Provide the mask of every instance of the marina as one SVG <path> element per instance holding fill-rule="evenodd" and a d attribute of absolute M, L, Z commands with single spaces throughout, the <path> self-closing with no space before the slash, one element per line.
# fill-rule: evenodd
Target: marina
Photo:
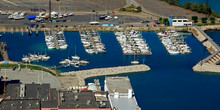
<path fill-rule="evenodd" d="M 168 52 L 168 53 L 172 55 L 179 54 L 187 54 L 191 53 L 191 49 L 190 48 L 184 41 L 184 40 L 183 36 L 182 36 L 176 32 L 174 31 L 164 31 L 166 32 L 161 32 L 157 33 L 157 34 L 161 41 L 164 46 Z"/>
<path fill-rule="evenodd" d="M 215 82 L 219 82 L 219 75 L 201 74 L 192 71 L 192 67 L 202 59 L 210 55 L 200 42 L 193 36 L 189 34 L 187 36 L 184 40 L 191 47 L 192 54 L 186 55 L 169 55 L 158 38 L 155 32 L 143 32 L 142 34 L 150 46 L 153 54 L 150 56 L 139 56 L 139 62 L 147 65 L 151 67 L 151 71 L 141 73 L 133 74 L 125 74 L 121 76 L 127 76 L 130 78 L 132 86 L 135 92 L 135 96 L 138 102 L 138 105 L 143 109 L 159 110 L 162 108 L 157 105 L 165 106 L 170 103 L 175 104 L 171 107 L 166 107 L 169 109 L 180 109 L 179 103 L 191 103 L 194 105 L 187 105 L 182 108 L 188 109 L 192 107 L 196 107 L 201 106 L 205 109 L 209 109 L 211 106 L 205 106 L 208 102 L 215 109 L 217 105 L 204 100 L 202 99 L 209 97 L 217 101 L 219 96 L 214 95 L 219 93 L 219 85 Z M 129 56 L 123 55 L 119 44 L 115 38 L 114 33 L 110 32 L 100 32 L 100 34 L 102 41 L 105 45 L 108 52 L 105 54 L 88 54 L 84 51 L 79 51 L 84 49 L 80 41 L 81 39 L 78 32 L 65 32 L 66 42 L 70 45 L 68 46 L 69 52 L 69 56 L 74 56 L 75 46 L 77 46 L 76 55 L 83 59 L 87 59 L 90 63 L 85 67 L 79 67 L 78 70 L 84 70 L 96 68 L 100 68 L 122 66 L 130 65 L 132 60 L 134 59 L 134 56 Z M 39 32 L 38 38 L 33 31 L 32 37 L 25 33 L 22 37 L 22 33 L 7 33 L 7 31 L 4 35 L 2 31 L 2 35 L 1 41 L 6 42 L 7 40 L 7 46 L 10 59 L 16 61 L 21 61 L 21 57 L 29 52 L 36 52 L 44 50 L 46 46 L 44 39 L 44 33 Z M 47 49 L 47 54 L 52 58 L 46 62 L 32 62 L 35 64 L 51 67 L 54 65 L 59 66 L 59 61 L 66 58 L 68 54 L 67 50 Z M 63 72 L 76 71 L 75 67 L 71 67 L 57 69 Z M 92 81 L 93 83 L 93 78 L 87 79 L 85 83 Z M 16 48 L 12 52 L 11 48 L 15 48 L 13 44 L 17 43 Z M 104 81 L 104 77 L 100 77 L 100 82 Z M 161 100 L 166 100 L 170 102 L 165 103 Z M 213 93 L 206 97 L 206 93 Z M 101 82 L 101 87 L 105 86 Z M 156 103 L 151 103 L 154 99 Z M 153 82 L 153 84 L 157 86 L 151 86 Z M 173 97 L 166 98 L 171 95 Z M 187 100 L 189 96 L 191 100 Z M 136 79 L 142 80 L 141 82 L 137 80 Z M 12 55 L 16 53 L 16 56 Z"/>
<path fill-rule="evenodd" d="M 91 31 L 85 30 L 87 31 L 80 31 L 81 41 L 83 45 L 85 50 L 87 53 L 91 54 L 95 53 L 96 54 L 101 53 L 105 53 L 106 51 L 105 46 L 102 42 L 100 36 L 97 31 Z"/>
<path fill-rule="evenodd" d="M 34 0 L 30 1 L 24 0 L 2 0 L 0 3 L 0 47 L 1 54 L 0 61 L 0 109 L 4 110 L 15 109 L 40 109 L 44 110 L 55 109 L 110 110 L 214 110 L 220 110 L 219 102 L 220 96 L 220 64 L 220 42 L 219 38 L 220 34 L 220 20 L 219 12 L 213 4 L 218 4 L 218 2 L 191 0 L 113 0 L 109 1 L 91 0 Z"/>
<path fill-rule="evenodd" d="M 126 55 L 151 55 L 152 53 L 148 45 L 144 39 L 143 38 L 140 32 L 134 30 L 130 31 L 120 32 L 121 31 L 115 32 L 115 34 L 116 38 L 120 44 L 123 52 L 125 56 Z"/>
<path fill-rule="evenodd" d="M 46 30 L 44 31 L 45 37 L 45 41 L 48 48 L 49 49 L 55 49 L 53 48 L 60 49 L 67 49 L 68 45 L 67 46 L 66 41 L 63 31 L 59 31 L 48 29 L 50 30 Z"/>

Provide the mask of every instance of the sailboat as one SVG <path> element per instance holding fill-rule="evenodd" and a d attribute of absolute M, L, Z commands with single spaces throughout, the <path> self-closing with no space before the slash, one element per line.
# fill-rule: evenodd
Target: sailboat
<path fill-rule="evenodd" d="M 69 66 L 69 65 L 71 62 L 71 60 L 69 58 L 69 50 L 68 53 L 68 58 L 65 59 L 59 62 L 59 63 L 63 65 L 66 64 Z"/>
<path fill-rule="evenodd" d="M 134 61 L 131 61 L 131 64 L 135 64 L 133 65 L 138 64 L 139 64 L 139 61 L 137 60 L 135 60 L 135 54 L 134 56 Z"/>
<path fill-rule="evenodd" d="M 50 56 L 47 56 L 46 49 L 45 47 L 45 55 L 42 56 L 42 60 L 44 61 L 48 61 L 50 58 Z"/>
<path fill-rule="evenodd" d="M 79 59 L 80 61 L 80 57 L 76 55 L 76 46 L 75 47 L 75 55 L 73 56 L 72 57 L 72 61 L 71 66 L 72 64 L 75 68 L 79 68 L 80 64 Z"/>

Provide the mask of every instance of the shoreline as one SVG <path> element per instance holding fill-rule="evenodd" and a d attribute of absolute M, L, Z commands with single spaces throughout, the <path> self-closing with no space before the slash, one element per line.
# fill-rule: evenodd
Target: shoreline
<path fill-rule="evenodd" d="M 190 32 L 190 28 L 192 27 L 170 27 L 172 26 L 166 27 L 121 27 L 117 28 L 112 26 L 110 27 L 94 26 L 90 26 L 88 27 L 68 27 L 58 28 L 56 29 L 60 29 L 66 32 L 79 32 L 79 31 L 84 29 L 91 30 L 96 30 L 100 32 L 111 32 L 127 30 L 135 30 L 145 32 L 162 31 L 169 30 L 173 30 L 186 32 Z M 0 26 L 0 32 L 6 33 L 7 32 L 13 32 L 11 33 L 18 32 L 28 32 L 28 31 L 27 27 L 22 26 L 18 27 L 10 26 Z M 199 27 L 204 31 L 209 31 L 213 30 L 216 31 L 220 31 L 220 23 L 219 25 L 215 25 L 201 26 Z M 39 28 L 38 31 L 43 32 L 45 30 L 50 29 L 48 28 Z M 34 28 L 32 28 L 32 31 L 34 32 L 37 30 Z"/>
<path fill-rule="evenodd" d="M 8 61 L 8 65 L 4 65 L 5 60 L 0 62 L 0 66 L 2 69 L 5 68 L 10 69 L 14 67 L 18 68 L 20 66 L 22 70 L 26 69 L 30 71 L 39 71 L 39 72 L 43 70 L 45 74 L 46 73 L 51 74 L 51 75 L 56 77 L 59 81 L 63 89 L 66 89 L 70 87 L 71 86 L 85 86 L 86 84 L 85 80 L 89 78 L 98 77 L 108 76 L 124 74 L 135 73 L 139 73 L 146 72 L 151 70 L 150 67 L 144 64 L 135 65 L 123 66 L 112 67 L 98 68 L 91 69 L 85 70 L 76 71 L 64 72 L 59 73 L 57 70 L 53 70 L 47 67 L 39 65 L 27 64 L 27 65 L 23 63 L 19 62 L 12 61 Z M 12 80 L 14 80 L 13 78 Z"/>

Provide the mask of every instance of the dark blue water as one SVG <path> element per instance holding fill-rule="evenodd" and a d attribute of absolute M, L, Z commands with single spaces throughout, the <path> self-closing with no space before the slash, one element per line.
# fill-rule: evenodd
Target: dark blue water
<path fill-rule="evenodd" d="M 213 10 L 217 13 L 220 14 L 220 9 L 219 4 L 220 6 L 220 0 L 208 0 L 209 1 L 208 3 L 212 10 Z M 206 2 L 207 0 L 184 0 L 180 0 L 180 4 L 184 5 L 186 2 L 196 3 L 201 4 L 206 4 Z"/>
<path fill-rule="evenodd" d="M 220 75 L 214 74 L 197 73 L 192 71 L 192 67 L 201 60 L 210 55 L 200 42 L 198 42 L 194 36 L 188 35 L 185 40 L 192 50 L 192 54 L 182 55 L 169 55 L 154 32 L 144 32 L 143 35 L 149 45 L 151 49 L 153 54 L 150 56 L 140 56 L 139 59 L 140 63 L 144 63 L 148 65 L 152 70 L 148 72 L 143 73 L 129 74 L 119 75 L 122 76 L 128 76 L 130 79 L 138 102 L 142 110 L 213 110 L 219 110 L 220 108 L 219 102 L 220 96 Z M 57 65 L 59 61 L 75 54 L 75 45 L 76 47 L 76 54 L 80 56 L 82 59 L 86 59 L 91 63 L 85 67 L 80 67 L 79 70 L 103 67 L 110 67 L 117 66 L 130 65 L 130 63 L 134 57 L 132 56 L 125 56 L 123 55 L 119 44 L 115 38 L 114 33 L 100 33 L 103 42 L 106 46 L 107 52 L 106 54 L 93 54 L 95 55 L 86 54 L 80 40 L 80 35 L 76 32 L 65 32 L 65 34 L 69 48 L 66 50 L 47 50 L 48 55 L 52 58 L 47 62 L 43 62 L 35 63 L 42 65 L 50 67 L 50 66 Z M 11 33 L 6 33 L 0 40 L 8 43 L 8 49 L 9 55 L 11 60 L 20 61 L 23 54 L 27 54 L 29 52 L 38 52 L 43 51 L 46 46 L 44 41 L 44 37 L 43 33 L 39 33 L 39 37 L 33 36 L 29 37 L 26 32 L 23 37 L 20 33 L 16 33 L 12 36 Z M 220 43 L 220 32 L 207 32 L 215 41 Z M 70 67 L 61 69 L 60 71 L 66 71 L 75 70 L 74 67 Z M 104 77 L 99 78 L 102 85 L 103 86 Z M 86 80 L 92 83 L 94 78 Z"/>

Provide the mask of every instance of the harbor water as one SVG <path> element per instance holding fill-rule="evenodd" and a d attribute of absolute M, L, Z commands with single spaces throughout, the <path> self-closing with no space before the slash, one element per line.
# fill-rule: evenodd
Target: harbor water
<path fill-rule="evenodd" d="M 159 39 L 154 32 L 143 32 L 143 37 L 148 44 L 152 52 L 152 55 L 146 56 L 135 56 L 139 61 L 140 63 L 144 63 L 152 69 L 149 72 L 133 74 L 124 74 L 120 76 L 127 76 L 130 78 L 132 86 L 134 90 L 136 98 L 140 107 L 144 110 L 210 110 L 219 110 L 220 108 L 219 104 L 220 94 L 220 74 L 200 73 L 193 72 L 192 67 L 201 60 L 210 55 L 200 42 L 192 35 L 188 34 L 184 40 L 191 49 L 192 54 L 178 55 L 169 55 Z M 122 66 L 131 65 L 131 61 L 134 61 L 134 56 L 127 56 L 123 55 L 120 45 L 112 32 L 102 32 L 100 33 L 102 41 L 106 48 L 107 53 L 99 54 L 87 54 L 82 45 L 80 40 L 80 36 L 78 32 L 65 32 L 66 41 L 68 45 L 68 49 L 64 50 L 55 50 L 57 49 L 50 50 L 46 49 L 47 54 L 52 58 L 47 62 L 35 62 L 35 64 L 51 67 L 55 65 L 58 66 L 61 60 L 75 55 L 75 46 L 76 48 L 76 55 L 80 56 L 82 60 L 83 58 L 90 62 L 87 66 L 76 69 L 73 66 L 59 69 L 60 72 L 82 70 L 96 68 Z M 40 32 L 38 37 L 34 35 L 30 36 L 26 32 L 22 37 L 21 33 L 15 33 L 12 35 L 11 33 L 1 34 L 3 35 L 0 39 L 1 42 L 7 42 L 7 47 L 10 59 L 16 61 L 21 61 L 22 56 L 31 53 L 45 52 L 46 45 L 44 38 L 44 33 Z M 206 32 L 220 45 L 220 32 Z M 104 84 L 104 77 L 99 77 L 102 88 Z M 94 78 L 92 78 L 87 80 L 87 82 L 93 82 Z"/>
<path fill-rule="evenodd" d="M 212 10 L 213 10 L 218 14 L 220 14 L 220 10 L 219 3 L 220 5 L 220 0 L 208 0 L 209 2 L 208 3 Z M 180 2 L 180 4 L 185 5 L 186 2 L 196 3 L 201 4 L 206 4 L 207 0 L 179 0 Z"/>

